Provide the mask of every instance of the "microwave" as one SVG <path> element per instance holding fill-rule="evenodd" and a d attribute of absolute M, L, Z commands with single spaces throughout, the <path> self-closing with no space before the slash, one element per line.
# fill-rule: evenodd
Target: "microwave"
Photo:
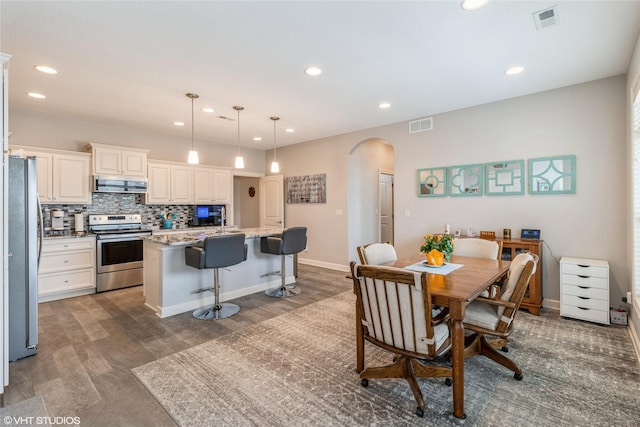
<path fill-rule="evenodd" d="M 195 205 L 193 209 L 192 222 L 191 226 L 219 226 L 223 225 L 227 225 L 225 214 L 225 205 Z"/>

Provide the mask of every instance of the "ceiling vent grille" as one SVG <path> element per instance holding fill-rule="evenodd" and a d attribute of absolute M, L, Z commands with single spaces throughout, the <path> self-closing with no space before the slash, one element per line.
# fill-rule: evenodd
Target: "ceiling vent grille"
<path fill-rule="evenodd" d="M 433 128 L 433 120 L 431 116 L 427 118 L 418 119 L 409 121 L 409 134 L 432 130 Z"/>
<path fill-rule="evenodd" d="M 558 13 L 558 6 L 556 5 L 549 8 L 535 12 L 533 15 L 534 20 L 537 30 L 540 30 L 544 28 L 548 27 L 557 23 Z"/>

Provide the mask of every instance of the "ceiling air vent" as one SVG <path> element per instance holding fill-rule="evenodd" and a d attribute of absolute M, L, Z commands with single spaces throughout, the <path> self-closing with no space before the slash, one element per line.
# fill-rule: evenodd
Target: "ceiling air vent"
<path fill-rule="evenodd" d="M 431 116 L 427 118 L 418 119 L 409 121 L 409 134 L 432 130 L 433 128 L 433 120 Z"/>
<path fill-rule="evenodd" d="M 540 30 L 549 26 L 553 25 L 557 23 L 558 13 L 558 6 L 556 5 L 549 8 L 535 12 L 533 16 L 535 23 L 537 29 Z"/>

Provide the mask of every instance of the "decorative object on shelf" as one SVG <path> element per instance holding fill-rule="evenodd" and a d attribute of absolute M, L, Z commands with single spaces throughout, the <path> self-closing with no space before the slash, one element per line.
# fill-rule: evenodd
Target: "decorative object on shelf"
<path fill-rule="evenodd" d="M 286 195 L 288 204 L 303 203 L 326 203 L 326 174 L 320 174 L 291 177 L 286 177 Z"/>
<path fill-rule="evenodd" d="M 454 246 L 451 234 L 426 234 L 424 237 L 425 240 L 423 244 L 420 248 L 420 252 L 426 254 L 427 263 L 433 265 L 443 265 L 445 261 L 449 261 L 454 248 Z M 435 251 L 440 253 L 440 255 L 432 251 Z"/>
<path fill-rule="evenodd" d="M 251 186 L 250 188 L 249 186 L 248 192 L 250 197 L 253 198 L 255 195 L 255 187 Z"/>
<path fill-rule="evenodd" d="M 506 228 L 504 229 L 503 230 L 503 238 L 506 239 L 511 239 L 511 229 Z"/>
<path fill-rule="evenodd" d="M 443 166 L 438 168 L 427 168 L 418 170 L 418 197 L 441 197 L 446 196 L 447 180 L 447 170 Z"/>
<path fill-rule="evenodd" d="M 244 160 L 240 152 L 240 111 L 244 110 L 244 107 L 240 106 L 233 106 L 233 109 L 237 111 L 237 137 L 238 153 L 235 159 L 235 168 L 238 169 L 243 169 L 244 167 Z"/>
<path fill-rule="evenodd" d="M 465 165 L 453 166 L 448 168 L 449 194 L 451 196 L 482 196 L 483 192 L 483 164 L 471 164 L 469 165 Z"/>
<path fill-rule="evenodd" d="M 194 93 L 187 93 L 186 96 L 191 99 L 191 149 L 188 155 L 188 164 L 199 164 L 198 154 L 196 150 L 195 152 L 194 145 L 194 99 L 199 98 L 199 95 Z"/>
<path fill-rule="evenodd" d="M 495 232 L 491 231 L 480 231 L 480 238 L 485 239 L 495 239 Z"/>
<path fill-rule="evenodd" d="M 529 173 L 529 194 L 576 194 L 576 155 L 570 155 L 566 156 L 528 159 Z"/>
<path fill-rule="evenodd" d="M 485 195 L 520 195 L 524 194 L 524 160 L 514 160 L 499 162 L 485 163 Z"/>
<path fill-rule="evenodd" d="M 276 154 L 276 123 L 278 119 L 279 121 L 279 117 L 275 116 L 270 117 L 270 118 L 273 122 L 274 131 L 274 135 L 273 139 L 274 143 L 274 158 L 272 162 L 270 171 L 273 173 L 279 173 L 279 165 L 277 161 Z"/>

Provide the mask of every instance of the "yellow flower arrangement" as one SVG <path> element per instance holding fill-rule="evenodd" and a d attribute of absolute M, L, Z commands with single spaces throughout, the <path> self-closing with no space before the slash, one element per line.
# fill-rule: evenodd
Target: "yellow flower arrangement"
<path fill-rule="evenodd" d="M 420 252 L 425 254 L 427 259 L 427 264 L 438 265 L 443 265 L 445 261 L 449 261 L 454 245 L 450 234 L 426 234 L 424 237 L 425 240 L 423 244 L 420 248 Z"/>

